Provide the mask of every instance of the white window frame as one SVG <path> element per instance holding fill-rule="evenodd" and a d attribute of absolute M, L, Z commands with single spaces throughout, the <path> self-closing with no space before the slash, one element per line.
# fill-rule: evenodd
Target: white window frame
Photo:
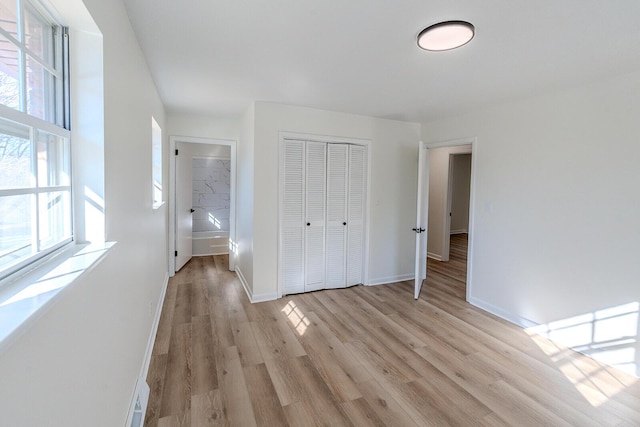
<path fill-rule="evenodd" d="M 37 180 L 37 172 L 34 178 L 35 184 L 25 188 L 12 188 L 0 190 L 0 197 L 23 195 L 35 195 L 36 224 L 40 219 L 39 199 L 38 194 L 60 191 L 69 191 L 69 223 L 64 225 L 69 227 L 70 236 L 43 250 L 36 243 L 37 251 L 29 256 L 6 268 L 0 269 L 0 285 L 8 278 L 18 273 L 27 271 L 27 267 L 59 250 L 73 241 L 75 232 L 73 218 L 74 212 L 73 199 L 71 153 L 71 138 L 69 114 L 68 57 L 68 32 L 47 10 L 42 4 L 31 0 L 18 0 L 16 14 L 17 38 L 0 26 L 0 34 L 18 49 L 20 98 L 19 106 L 17 110 L 0 103 L 0 118 L 29 128 L 30 141 L 32 148 L 32 158 L 38 154 L 36 148 L 38 132 L 42 131 L 66 140 L 68 149 L 65 153 L 69 176 L 67 185 L 49 186 L 39 186 Z M 27 70 L 26 63 L 27 57 L 34 60 L 55 78 L 54 94 L 50 105 L 46 107 L 44 116 L 51 120 L 47 120 L 27 114 Z M 53 67 L 28 48 L 24 35 L 25 9 L 30 9 L 42 18 L 56 30 L 53 34 L 50 54 L 55 58 Z M 36 225 L 35 232 L 37 241 L 39 232 Z"/>

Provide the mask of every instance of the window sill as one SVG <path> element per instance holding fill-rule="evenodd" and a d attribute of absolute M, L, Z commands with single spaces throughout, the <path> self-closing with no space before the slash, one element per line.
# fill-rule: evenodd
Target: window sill
<path fill-rule="evenodd" d="M 0 293 L 0 353 L 4 350 L 47 310 L 65 289 L 85 273 L 89 271 L 105 258 L 116 242 L 100 243 L 71 244 L 60 252 L 35 268 L 18 277 L 1 284 Z"/>

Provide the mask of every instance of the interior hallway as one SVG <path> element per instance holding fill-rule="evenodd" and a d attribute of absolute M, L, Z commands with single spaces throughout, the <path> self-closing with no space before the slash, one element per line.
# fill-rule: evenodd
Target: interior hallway
<path fill-rule="evenodd" d="M 151 391 L 145 426 L 265 425 L 270 426 L 342 425 L 369 426 L 464 425 L 575 426 L 640 424 L 640 388 L 636 379 L 541 338 L 531 337 L 523 330 L 464 302 L 466 235 L 460 235 L 451 241 L 451 260 L 447 264 L 429 260 L 429 278 L 418 301 L 412 300 L 413 282 L 371 287 L 362 286 L 290 296 L 274 301 L 251 305 L 234 273 L 227 271 L 227 258 L 222 256 L 194 258 L 170 280 L 153 354 L 148 379 Z"/>

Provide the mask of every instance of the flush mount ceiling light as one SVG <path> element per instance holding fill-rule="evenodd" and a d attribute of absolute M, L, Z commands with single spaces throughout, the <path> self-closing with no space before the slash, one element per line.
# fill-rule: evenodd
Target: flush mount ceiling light
<path fill-rule="evenodd" d="M 419 47 L 425 50 L 434 51 L 444 51 L 454 49 L 467 44 L 474 36 L 475 28 L 471 23 L 464 21 L 445 21 L 429 26 L 420 32 L 417 38 L 417 42 Z"/>

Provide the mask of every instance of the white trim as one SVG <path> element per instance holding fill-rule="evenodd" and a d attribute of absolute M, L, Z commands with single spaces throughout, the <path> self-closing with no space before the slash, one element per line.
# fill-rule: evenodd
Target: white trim
<path fill-rule="evenodd" d="M 71 138 L 71 131 L 57 125 L 15 109 L 0 104 L 0 117 L 7 120 L 40 130 L 62 137 L 69 139 Z"/>
<path fill-rule="evenodd" d="M 539 324 L 530 320 L 520 316 L 493 305 L 481 299 L 473 297 L 468 298 L 468 302 L 474 306 L 479 308 L 523 328 L 528 328 L 532 327 L 539 326 Z"/>
<path fill-rule="evenodd" d="M 256 294 L 250 299 L 251 303 L 257 303 L 269 301 L 276 300 L 280 298 L 276 293 L 263 293 L 261 294 Z"/>
<path fill-rule="evenodd" d="M 245 277 L 241 270 L 240 266 L 236 266 L 235 272 L 238 278 L 244 289 L 246 294 L 250 301 L 252 300 L 252 292 Z"/>
<path fill-rule="evenodd" d="M 468 137 L 464 138 L 460 138 L 448 140 L 440 141 L 426 142 L 424 146 L 428 149 L 441 148 L 445 147 L 449 147 L 473 144 L 475 142 L 477 142 L 477 137 Z"/>
<path fill-rule="evenodd" d="M 244 275 L 241 270 L 240 266 L 236 266 L 235 272 L 239 280 L 243 287 L 248 298 L 251 303 L 256 303 L 274 300 L 278 299 L 283 296 L 276 293 L 271 293 L 253 294 Z"/>
<path fill-rule="evenodd" d="M 336 143 L 362 145 L 368 146 L 372 142 L 368 139 L 345 137 L 326 135 L 311 134 L 295 132 L 281 131 L 279 134 L 279 141 L 281 142 L 285 139 L 299 140 L 306 141 L 326 143 Z"/>
<path fill-rule="evenodd" d="M 151 331 L 149 335 L 146 349 L 140 374 L 136 382 L 132 396 L 126 426 L 130 426 L 134 412 L 136 401 L 140 393 L 148 392 L 149 387 L 146 381 L 150 365 L 153 349 L 165 298 L 169 280 L 169 275 L 167 271 L 164 279 L 160 295 L 156 307 L 156 311 L 152 325 Z M 146 410 L 146 406 L 142 412 L 142 423 L 143 423 Z"/>
<path fill-rule="evenodd" d="M 415 273 L 413 272 L 411 273 L 394 276 L 379 278 L 375 279 L 370 282 L 366 282 L 365 286 L 375 286 L 400 282 L 409 281 L 413 281 L 415 277 Z"/>
<path fill-rule="evenodd" d="M 219 145 L 224 145 L 229 146 L 231 151 L 230 155 L 231 165 L 230 188 L 229 238 L 231 242 L 236 243 L 236 185 L 237 141 L 235 140 L 180 136 L 169 136 L 169 244 L 169 276 L 175 275 L 175 253 L 176 247 L 175 243 L 176 229 L 176 184 L 175 180 L 176 166 L 175 151 L 178 142 Z M 236 271 L 235 258 L 235 253 L 229 250 L 229 271 Z"/>
<path fill-rule="evenodd" d="M 369 277 L 369 258 L 370 254 L 369 239 L 370 230 L 371 190 L 372 148 L 371 140 L 367 139 L 301 133 L 297 132 L 280 131 L 278 139 L 278 186 L 277 190 L 278 204 L 278 228 L 277 232 L 278 236 L 277 253 L 277 288 L 276 297 L 271 299 L 281 298 L 284 294 L 284 289 L 282 267 L 281 263 L 282 247 L 282 231 L 283 227 L 282 222 L 283 199 L 282 188 L 284 184 L 282 170 L 282 157 L 284 141 L 287 139 L 327 143 L 336 143 L 360 145 L 366 147 L 367 165 L 367 174 L 366 181 L 364 230 L 363 271 L 362 283 L 368 283 Z"/>
<path fill-rule="evenodd" d="M 427 252 L 427 257 L 438 261 L 442 261 L 442 259 L 440 255 L 431 252 Z"/>
<path fill-rule="evenodd" d="M 166 272 L 160 295 L 156 307 L 156 311 L 153 322 L 151 332 L 149 336 L 146 350 L 140 377 L 141 379 L 146 381 L 150 364 L 154 344 L 164 303 L 169 280 L 169 274 Z"/>
<path fill-rule="evenodd" d="M 452 230 L 450 231 L 450 235 L 464 234 L 468 233 L 468 230 L 466 229 L 461 229 L 457 230 Z"/>

